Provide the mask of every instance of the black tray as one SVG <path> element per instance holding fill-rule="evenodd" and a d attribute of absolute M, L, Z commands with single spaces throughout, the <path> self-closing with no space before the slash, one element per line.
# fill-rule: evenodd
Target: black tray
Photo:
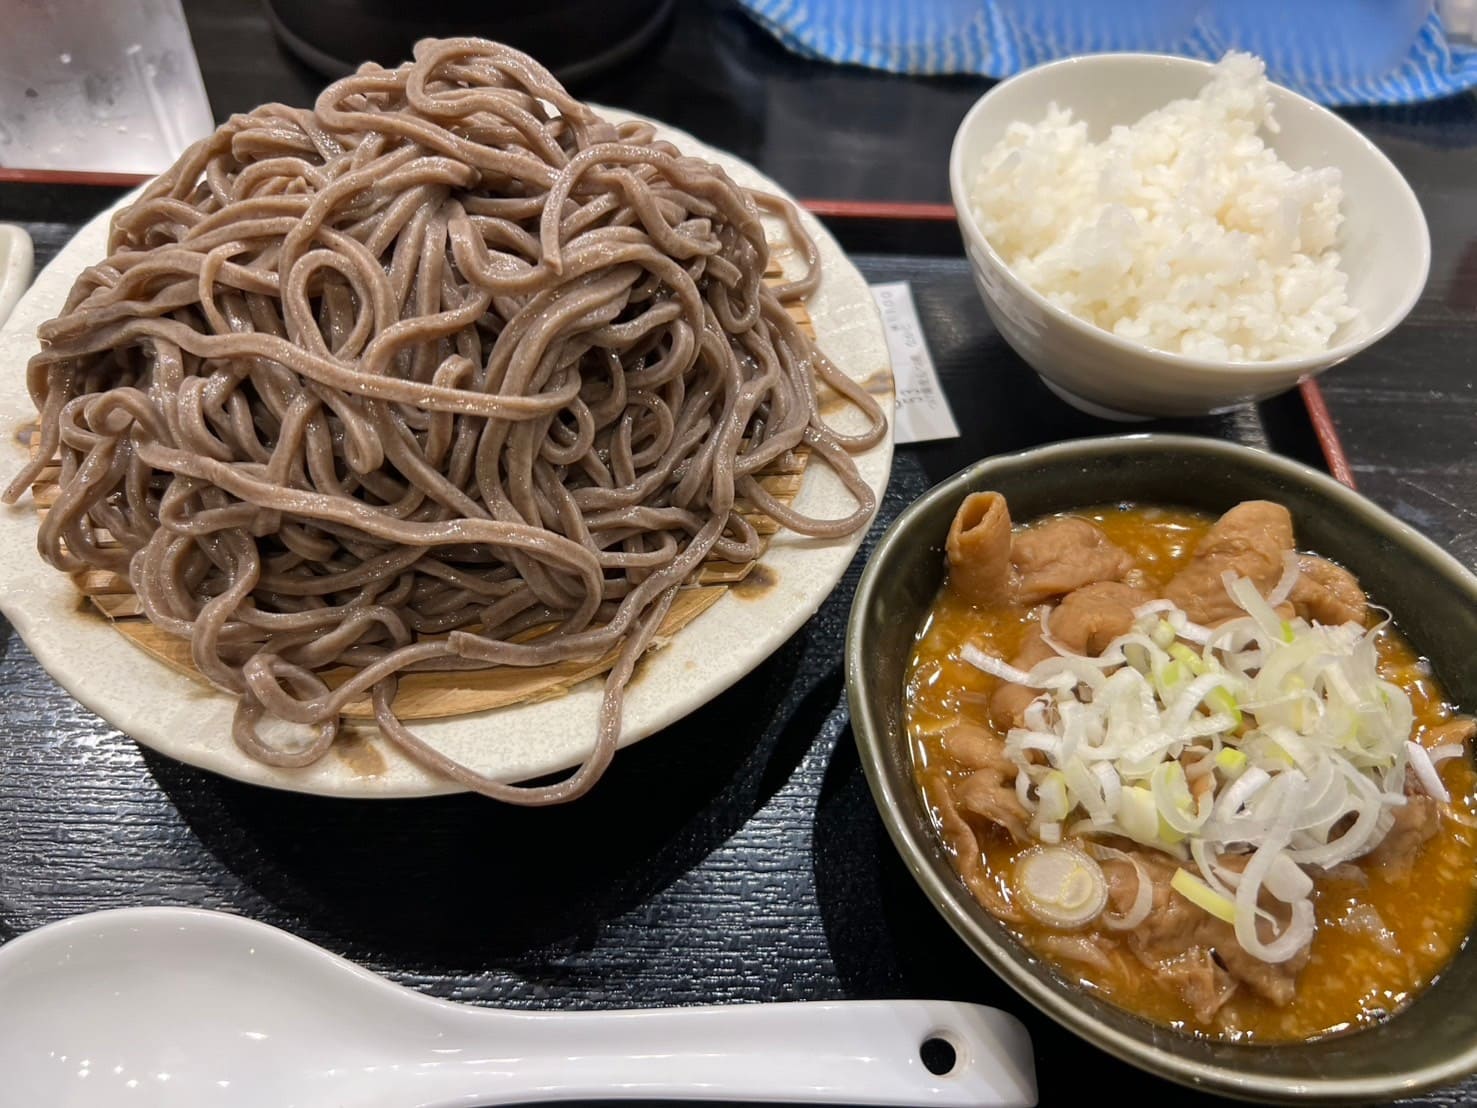
<path fill-rule="evenodd" d="M 976 458 L 1054 440 L 1125 430 L 1069 409 L 1049 393 L 994 332 L 981 308 L 952 227 L 936 220 L 879 219 L 833 212 L 832 224 L 870 281 L 911 281 L 927 338 L 963 434 L 958 440 L 900 448 L 880 515 L 845 579 L 812 620 L 750 676 L 676 726 L 622 753 L 593 795 L 568 808 L 518 811 L 471 796 L 371 803 L 299 796 L 244 785 L 156 757 L 80 707 L 43 672 L 10 626 L 0 623 L 0 941 L 75 913 L 124 906 L 175 904 L 231 911 L 280 926 L 407 985 L 439 997 L 520 1008 L 579 1008 L 906 996 L 952 998 L 997 1005 L 1021 1016 L 1034 1038 L 1043 1105 L 1112 1093 L 1115 1101 L 1211 1103 L 1100 1054 L 1043 1017 L 990 974 L 937 915 L 899 862 L 872 804 L 849 731 L 842 676 L 842 632 L 857 574 L 879 531 L 928 486 Z M 1220 436 L 1323 464 L 1325 459 L 1303 398 L 1296 393 L 1221 417 L 1134 425 Z M 22 218 L 36 238 L 39 265 L 117 190 L 0 184 L 0 214 Z M 1475 1084 L 1425 1099 L 1433 1104 L 1461 1099 Z"/>

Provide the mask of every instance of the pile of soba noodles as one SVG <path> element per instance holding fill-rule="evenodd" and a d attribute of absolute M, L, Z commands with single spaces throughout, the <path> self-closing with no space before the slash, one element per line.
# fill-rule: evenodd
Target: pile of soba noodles
<path fill-rule="evenodd" d="M 876 403 L 800 334 L 784 305 L 817 285 L 816 252 L 787 202 L 738 187 L 718 166 L 683 155 L 642 123 L 607 123 L 530 58 L 493 42 L 461 39 L 420 42 L 413 62 L 391 71 L 370 65 L 326 89 L 311 112 L 272 104 L 233 119 L 190 150 L 113 221 L 108 257 L 79 276 L 60 316 L 44 325 L 27 380 L 40 414 L 40 452 L 6 493 L 15 501 L 51 457 L 60 455 L 60 495 L 40 525 L 39 550 L 61 570 L 104 569 L 126 577 L 153 623 L 189 640 L 199 672 L 239 698 L 233 737 L 252 756 L 280 767 L 312 764 L 335 742 L 345 704 L 369 695 L 381 733 L 413 758 L 481 793 L 524 804 L 558 803 L 586 792 L 610 761 L 619 733 L 623 689 L 676 594 L 706 558 L 745 563 L 761 554 L 760 536 L 734 508 L 740 498 L 802 535 L 838 538 L 865 525 L 875 504 L 848 455 L 878 442 L 886 428 Z M 405 726 L 393 709 L 399 676 L 410 671 L 536 666 L 612 652 L 593 754 L 556 784 L 513 786 L 448 761 Z M 765 492 L 755 475 L 802 446 L 838 475 L 857 503 L 845 519 L 810 520 Z M 773 288 L 763 281 L 769 254 L 760 209 L 782 215 L 810 265 L 806 278 Z M 868 432 L 842 436 L 819 418 L 817 380 L 868 413 Z M 268 740 L 267 718 L 305 725 L 312 739 Z M 349 677 L 330 688 L 323 673 L 348 667 Z"/>

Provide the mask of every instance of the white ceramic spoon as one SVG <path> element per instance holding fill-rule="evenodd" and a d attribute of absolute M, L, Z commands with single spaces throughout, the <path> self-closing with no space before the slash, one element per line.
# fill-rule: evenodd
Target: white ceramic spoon
<path fill-rule="evenodd" d="M 1030 1037 L 1016 1018 L 997 1010 L 963 1003 L 914 1001 L 772 1004 L 609 1012 L 513 1012 L 452 1004 L 404 989 L 289 934 L 239 917 L 191 909 L 145 908 L 95 913 L 43 927 L 0 946 L 0 1103 L 39 1106 L 146 1105 L 191 1106 L 463 1106 L 585 1098 L 671 1098 L 956 1106 L 1031 1106 L 1037 1101 Z M 932 1037 L 946 1040 L 957 1053 L 952 1070 L 937 1077 L 922 1063 L 919 1046 Z"/>
<path fill-rule="evenodd" d="M 0 324 L 4 323 L 22 294 L 29 285 L 33 267 L 33 245 L 29 234 L 21 227 L 11 224 L 0 224 Z"/>

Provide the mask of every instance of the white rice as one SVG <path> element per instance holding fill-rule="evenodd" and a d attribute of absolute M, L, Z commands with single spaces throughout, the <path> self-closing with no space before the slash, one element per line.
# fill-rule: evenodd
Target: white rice
<path fill-rule="evenodd" d="M 1293 170 L 1265 145 L 1257 131 L 1276 132 L 1263 63 L 1250 55 L 1230 53 L 1215 67 L 1212 79 L 1196 98 L 1175 101 L 1128 126 L 1116 126 L 1102 143 L 1088 143 L 1086 125 L 1054 104 L 1040 124 L 1015 123 L 983 160 L 970 196 L 985 236 L 1015 274 L 1061 308 L 1116 335 L 1159 349 L 1212 359 L 1245 362 L 1304 355 L 1324 350 L 1336 329 L 1359 314 L 1347 305 L 1346 280 L 1337 250 L 1342 194 L 1339 170 L 1333 168 Z"/>

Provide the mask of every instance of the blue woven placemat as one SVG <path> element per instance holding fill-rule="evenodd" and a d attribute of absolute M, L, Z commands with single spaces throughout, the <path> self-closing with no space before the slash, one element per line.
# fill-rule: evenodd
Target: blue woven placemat
<path fill-rule="evenodd" d="M 1257 50 L 1257 41 L 1230 41 L 1213 20 L 1188 18 L 1185 25 L 1176 25 L 1171 12 L 1185 9 L 1184 0 L 1165 5 L 1163 20 L 1148 28 L 1153 3 L 1087 5 L 1073 14 L 1042 15 L 1052 8 L 990 0 L 739 0 L 751 15 L 793 51 L 818 59 L 916 75 L 973 74 L 1000 78 L 1065 55 L 1146 48 L 1214 61 L 1232 47 Z M 1477 48 L 1449 42 L 1435 11 L 1422 22 L 1403 61 L 1379 76 L 1355 75 L 1334 50 L 1335 36 L 1308 33 L 1290 41 L 1280 30 L 1268 36 L 1276 46 L 1277 56 L 1268 55 L 1269 74 L 1277 82 L 1322 103 L 1334 105 L 1411 103 L 1447 97 L 1477 86 Z M 1294 6 L 1310 0 L 1285 0 Z"/>

